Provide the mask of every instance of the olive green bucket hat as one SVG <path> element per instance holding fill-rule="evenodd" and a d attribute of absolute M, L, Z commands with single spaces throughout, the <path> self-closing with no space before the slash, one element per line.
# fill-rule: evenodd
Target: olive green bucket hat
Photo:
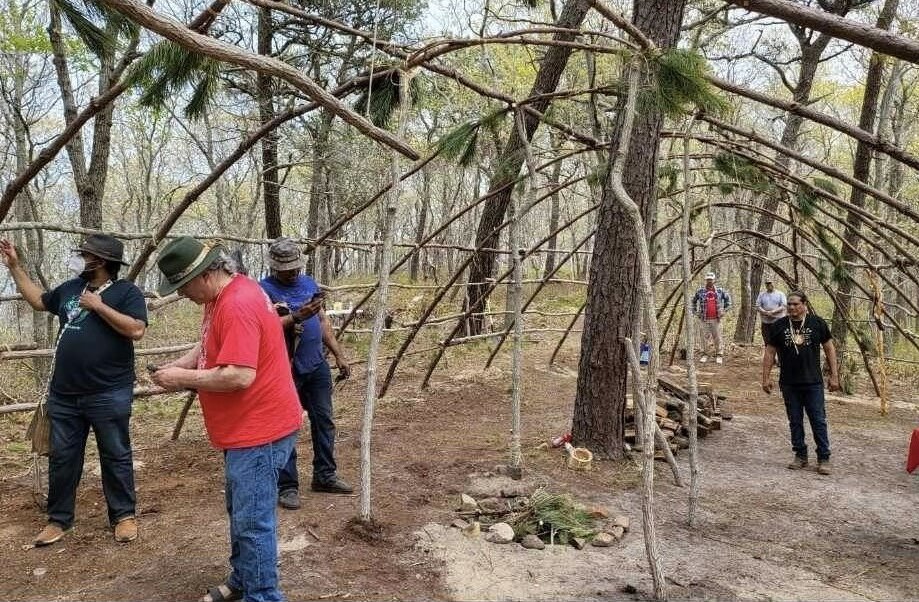
<path fill-rule="evenodd" d="M 221 252 L 226 250 L 221 246 L 208 244 L 188 236 L 183 236 L 172 241 L 163 248 L 158 257 L 157 264 L 166 281 L 158 289 L 158 294 L 162 296 L 168 295 L 176 291 L 200 274 L 218 258 Z"/>

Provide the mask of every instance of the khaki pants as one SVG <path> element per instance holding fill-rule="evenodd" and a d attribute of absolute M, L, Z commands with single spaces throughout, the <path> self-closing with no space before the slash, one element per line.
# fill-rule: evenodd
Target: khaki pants
<path fill-rule="evenodd" d="M 705 355 L 711 354 L 710 349 L 713 345 L 714 349 L 714 354 L 719 356 L 723 355 L 723 351 L 722 328 L 720 319 L 715 320 L 702 320 L 701 325 L 702 350 Z"/>

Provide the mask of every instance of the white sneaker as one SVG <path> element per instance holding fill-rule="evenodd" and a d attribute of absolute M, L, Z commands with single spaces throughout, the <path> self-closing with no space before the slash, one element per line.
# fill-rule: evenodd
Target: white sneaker
<path fill-rule="evenodd" d="M 723 364 L 723 357 L 721 356 L 717 356 L 715 362 L 716 360 L 716 364 Z"/>
<path fill-rule="evenodd" d="M 703 354 L 700 358 L 699 361 L 701 363 L 706 363 L 708 360 L 708 356 Z"/>

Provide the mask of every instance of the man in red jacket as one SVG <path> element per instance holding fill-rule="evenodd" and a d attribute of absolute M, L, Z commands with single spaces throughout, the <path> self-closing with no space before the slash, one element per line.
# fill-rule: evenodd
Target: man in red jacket
<path fill-rule="evenodd" d="M 236 273 L 234 262 L 222 246 L 209 246 L 187 236 L 168 243 L 158 258 L 158 265 L 167 282 L 158 290 L 162 296 L 176 291 L 204 307 L 200 344 L 186 354 L 151 374 L 156 384 L 169 389 L 197 389 L 207 431 L 213 445 L 224 451 L 226 501 L 230 522 L 232 572 L 226 582 L 211 590 L 203 600 L 239 600 L 267 602 L 284 600 L 279 588 L 277 564 L 277 475 L 292 454 L 303 417 L 289 367 L 283 333 L 271 302 L 254 280 Z"/>

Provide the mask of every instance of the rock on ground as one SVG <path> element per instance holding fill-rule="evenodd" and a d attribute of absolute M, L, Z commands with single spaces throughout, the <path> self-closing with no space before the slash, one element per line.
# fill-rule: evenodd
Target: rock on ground
<path fill-rule="evenodd" d="M 500 522 L 491 526 L 485 538 L 488 542 L 503 544 L 512 542 L 514 539 L 514 532 L 511 526 L 506 523 Z"/>

